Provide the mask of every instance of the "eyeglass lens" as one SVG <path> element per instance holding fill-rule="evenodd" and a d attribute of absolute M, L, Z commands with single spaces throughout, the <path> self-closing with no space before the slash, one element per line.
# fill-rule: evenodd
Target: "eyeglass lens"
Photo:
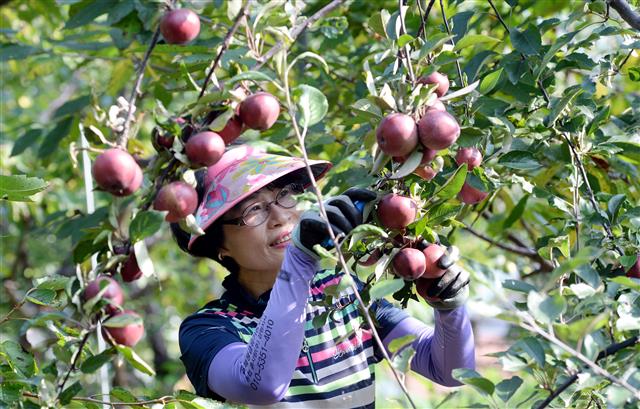
<path fill-rule="evenodd" d="M 270 211 L 270 206 L 274 203 L 283 208 L 293 208 L 297 203 L 295 198 L 295 194 L 299 193 L 295 186 L 288 185 L 281 189 L 278 193 L 275 200 L 271 202 L 262 201 L 254 203 L 247 208 L 245 210 L 242 217 L 246 226 L 256 226 L 261 224 L 268 218 Z"/>

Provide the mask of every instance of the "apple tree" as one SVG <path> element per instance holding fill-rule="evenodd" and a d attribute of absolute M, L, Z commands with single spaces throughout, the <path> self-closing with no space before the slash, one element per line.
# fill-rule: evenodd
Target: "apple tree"
<path fill-rule="evenodd" d="M 200 408 L 233 406 L 195 396 L 184 374 L 176 338 L 180 320 L 220 294 L 224 269 L 212 261 L 188 258 L 172 241 L 167 222 L 176 222 L 194 234 L 202 234 L 193 216 L 197 203 L 194 172 L 216 163 L 228 147 L 244 142 L 271 152 L 329 160 L 335 165 L 326 178 L 301 197 L 301 207 L 317 202 L 323 215 L 322 198 L 356 185 L 375 190 L 379 198 L 362 209 L 368 221 L 346 237 L 332 237 L 339 245 L 330 251 L 320 248 L 324 266 L 351 272 L 367 283 L 357 297 L 364 319 L 375 329 L 367 308 L 373 300 L 385 297 L 422 319 L 429 320 L 430 303 L 439 302 L 432 284 L 444 273 L 435 262 L 446 252 L 473 276 L 468 306 L 477 328 L 498 321 L 505 328 L 503 349 L 492 353 L 495 363 L 453 373 L 465 386 L 458 391 L 436 389 L 407 371 L 413 353 L 406 338 L 392 345 L 378 376 L 377 404 L 386 407 L 636 407 L 640 398 L 640 46 L 638 0 L 586 0 L 567 2 L 516 0 L 229 1 L 1 0 L 2 24 L 2 161 L 1 167 L 2 295 L 0 302 L 0 404 L 4 407 L 139 407 Z M 313 320 L 317 326 L 331 319 L 331 297 L 354 281 L 345 279 L 325 292 L 328 311 Z"/>

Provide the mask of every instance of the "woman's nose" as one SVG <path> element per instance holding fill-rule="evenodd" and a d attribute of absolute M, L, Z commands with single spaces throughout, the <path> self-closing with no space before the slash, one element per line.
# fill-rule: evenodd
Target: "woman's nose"
<path fill-rule="evenodd" d="M 268 222 L 270 227 L 276 227 L 283 224 L 286 224 L 290 219 L 292 214 L 291 209 L 287 209 L 279 206 L 274 203 L 270 205 L 270 212 Z"/>

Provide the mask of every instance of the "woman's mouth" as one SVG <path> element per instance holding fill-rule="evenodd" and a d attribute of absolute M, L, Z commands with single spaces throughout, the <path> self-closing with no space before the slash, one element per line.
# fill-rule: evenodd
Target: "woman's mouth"
<path fill-rule="evenodd" d="M 291 234 L 290 232 L 282 236 L 272 243 L 271 242 L 270 247 L 282 248 L 287 246 L 291 239 Z"/>

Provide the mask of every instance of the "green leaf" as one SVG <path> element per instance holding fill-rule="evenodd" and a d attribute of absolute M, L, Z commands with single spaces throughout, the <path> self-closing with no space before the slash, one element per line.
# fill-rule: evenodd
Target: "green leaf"
<path fill-rule="evenodd" d="M 138 398 L 129 391 L 121 387 L 115 386 L 110 392 L 110 396 L 113 400 L 121 402 L 137 402 Z"/>
<path fill-rule="evenodd" d="M 75 120 L 75 117 L 71 116 L 58 122 L 54 128 L 46 135 L 45 139 L 42 143 L 38 152 L 38 158 L 43 159 L 55 152 L 60 142 L 68 135 Z"/>
<path fill-rule="evenodd" d="M 393 354 L 405 347 L 412 344 L 417 337 L 413 334 L 409 334 L 392 340 L 388 347 L 389 351 Z"/>
<path fill-rule="evenodd" d="M 20 137 L 15 141 L 11 152 L 10 157 L 18 155 L 25 151 L 29 147 L 35 145 L 35 144 L 41 136 L 43 131 L 37 128 L 34 128 L 27 131 Z"/>
<path fill-rule="evenodd" d="M 537 161 L 532 153 L 528 151 L 517 150 L 513 150 L 501 156 L 498 163 L 505 167 L 514 169 L 527 170 L 535 170 L 543 166 Z"/>
<path fill-rule="evenodd" d="M 323 68 L 325 72 L 329 73 L 329 67 L 324 58 L 321 56 L 313 52 L 307 51 L 302 53 L 295 57 L 289 65 L 289 70 L 291 70 L 295 63 L 298 61 L 306 58 L 309 59 L 309 58 L 315 60 L 320 63 L 321 67 Z"/>
<path fill-rule="evenodd" d="M 620 276 L 610 279 L 610 281 L 631 289 L 635 291 L 639 291 L 640 293 L 640 284 L 637 279 L 635 280 L 629 277 L 623 276 Z"/>
<path fill-rule="evenodd" d="M 626 194 L 618 194 L 613 196 L 609 200 L 607 205 L 608 211 L 609 216 L 612 223 L 616 223 L 619 211 L 621 207 L 626 199 Z"/>
<path fill-rule="evenodd" d="M 640 68 L 638 67 L 630 67 L 629 69 L 628 67 L 627 73 L 629 77 L 630 80 L 634 82 L 640 82 Z"/>
<path fill-rule="evenodd" d="M 565 89 L 563 98 L 552 98 L 551 109 L 549 115 L 545 119 L 545 126 L 550 127 L 554 125 L 563 112 L 577 95 L 581 94 L 585 90 L 582 88 L 577 86 L 566 90 Z"/>
<path fill-rule="evenodd" d="M 423 152 L 417 149 L 415 149 L 400 167 L 391 175 L 390 179 L 400 179 L 412 173 L 419 166 L 423 156 Z"/>
<path fill-rule="evenodd" d="M 527 293 L 531 291 L 535 291 L 538 289 L 529 283 L 518 280 L 512 279 L 507 279 L 502 282 L 502 286 L 507 289 L 520 292 Z"/>
<path fill-rule="evenodd" d="M 116 344 L 115 347 L 122 356 L 136 369 L 146 374 L 151 376 L 155 376 L 155 372 L 152 367 L 148 364 L 132 349 L 126 346 Z"/>
<path fill-rule="evenodd" d="M 545 363 L 545 354 L 544 349 L 542 345 L 538 339 L 531 337 L 526 337 L 516 342 L 515 346 L 519 347 L 526 353 L 533 358 L 540 367 L 544 367 Z"/>
<path fill-rule="evenodd" d="M 374 14 L 369 18 L 368 23 L 369 27 L 376 33 L 383 37 L 387 38 L 386 30 L 386 26 L 388 22 L 389 18 L 389 13 L 385 10 L 382 12 L 378 12 Z"/>
<path fill-rule="evenodd" d="M 273 81 L 274 79 L 268 75 L 262 72 L 256 71 L 246 71 L 236 75 L 225 82 L 228 86 L 239 81 L 243 81 L 247 80 L 252 81 Z"/>
<path fill-rule="evenodd" d="M 53 290 L 45 289 L 35 289 L 34 291 L 30 291 L 26 297 L 27 300 L 35 304 L 47 306 L 53 304 L 56 298 L 57 292 Z"/>
<path fill-rule="evenodd" d="M 309 127 L 321 121 L 325 116 L 328 110 L 328 101 L 324 94 L 316 88 L 308 85 L 302 84 L 294 89 L 293 93 L 297 98 L 297 103 L 301 110 L 301 125 Z"/>
<path fill-rule="evenodd" d="M 313 328 L 319 328 L 323 327 L 326 323 L 328 319 L 331 312 L 330 310 L 327 310 L 318 315 L 313 318 L 312 323 Z"/>
<path fill-rule="evenodd" d="M 70 17 L 67 21 L 64 28 L 69 29 L 76 28 L 90 23 L 99 16 L 108 12 L 112 9 L 117 6 L 117 0 L 85 0 L 71 6 L 69 13 Z"/>
<path fill-rule="evenodd" d="M 0 355 L 4 356 L 12 369 L 18 373 L 21 377 L 30 378 L 35 374 L 36 368 L 34 359 L 32 355 L 23 351 L 22 347 L 18 343 L 8 340 L 0 344 Z"/>
<path fill-rule="evenodd" d="M 525 55 L 537 55 L 541 47 L 541 35 L 537 28 L 533 26 L 530 26 L 523 32 L 513 28 L 510 33 L 510 37 L 512 44 L 516 50 Z"/>
<path fill-rule="evenodd" d="M 454 173 L 435 194 L 440 198 L 446 200 L 455 197 L 460 191 L 465 181 L 467 174 L 467 164 L 463 163 Z"/>
<path fill-rule="evenodd" d="M 452 371 L 453 377 L 463 383 L 471 386 L 479 392 L 484 395 L 488 395 L 489 396 L 493 395 L 495 387 L 493 383 L 490 380 L 483 377 L 477 372 L 473 370 L 466 368 L 457 368 Z"/>
<path fill-rule="evenodd" d="M 85 95 L 80 97 L 73 100 L 67 102 L 57 109 L 53 115 L 53 119 L 61 118 L 66 116 L 75 114 L 79 112 L 91 102 L 91 95 Z"/>
<path fill-rule="evenodd" d="M 388 235 L 385 230 L 377 226 L 370 224 L 360 224 L 350 232 L 353 235 L 360 235 L 364 234 L 368 235 L 372 235 L 385 238 L 389 236 Z"/>
<path fill-rule="evenodd" d="M 471 46 L 476 46 L 480 44 L 487 44 L 491 45 L 497 43 L 501 41 L 500 39 L 480 34 L 471 34 L 473 35 L 468 35 L 464 37 L 459 41 L 457 43 L 453 49 L 453 51 L 457 51 L 464 48 Z"/>
<path fill-rule="evenodd" d="M 401 48 L 415 40 L 415 38 L 408 34 L 403 34 L 396 40 L 398 47 Z"/>
<path fill-rule="evenodd" d="M 549 324 L 554 321 L 565 311 L 567 306 L 564 297 L 557 295 L 548 297 L 536 291 L 531 291 L 528 293 L 527 304 L 530 312 L 538 321 Z"/>
<path fill-rule="evenodd" d="M 2 200 L 17 201 L 31 201 L 30 196 L 42 191 L 48 187 L 47 183 L 42 179 L 34 177 L 28 177 L 25 175 L 12 175 L 10 176 L 0 175 L 0 197 Z"/>
<path fill-rule="evenodd" d="M 496 71 L 492 72 L 483 78 L 480 83 L 479 90 L 480 93 L 485 95 L 489 93 L 496 86 L 500 79 L 504 68 L 501 68 Z"/>
<path fill-rule="evenodd" d="M 83 388 L 79 381 L 77 381 L 68 387 L 60 394 L 59 399 L 61 404 L 64 405 L 70 403 L 71 399 L 84 389 Z"/>
<path fill-rule="evenodd" d="M 142 321 L 141 317 L 128 313 L 122 313 L 115 316 L 113 316 L 104 321 L 103 326 L 112 328 L 113 327 L 123 327 L 134 324 L 137 325 L 141 325 Z"/>
<path fill-rule="evenodd" d="M 521 218 L 524 211 L 526 207 L 526 203 L 530 195 L 526 195 L 521 198 L 513 209 L 503 223 L 502 227 L 503 231 L 508 229 L 517 221 Z"/>
<path fill-rule="evenodd" d="M 502 401 L 506 403 L 515 393 L 518 389 L 523 383 L 523 380 L 517 376 L 513 376 L 512 378 L 504 380 L 496 384 L 495 388 L 496 394 Z"/>
<path fill-rule="evenodd" d="M 65 289 L 71 279 L 70 277 L 58 276 L 54 275 L 54 276 L 47 277 L 44 281 L 39 282 L 37 286 L 38 289 L 46 289 L 58 291 L 59 290 Z"/>
<path fill-rule="evenodd" d="M 130 239 L 132 243 L 139 241 L 156 233 L 162 226 L 164 219 L 163 213 L 156 211 L 150 210 L 148 211 L 141 211 L 137 213 L 130 225 L 129 230 Z"/>
<path fill-rule="evenodd" d="M 369 292 L 371 300 L 381 299 L 394 293 L 404 287 L 405 283 L 403 279 L 398 278 L 394 279 L 390 279 L 378 281 L 375 285 L 373 285 Z"/>
<path fill-rule="evenodd" d="M 99 369 L 103 365 L 111 360 L 115 353 L 116 352 L 114 348 L 109 348 L 96 355 L 90 357 L 85 360 L 82 364 L 80 368 L 83 373 L 92 373 Z"/>
<path fill-rule="evenodd" d="M 444 33 L 437 33 L 429 37 L 429 39 L 420 49 L 418 58 L 421 59 L 431 52 L 440 47 L 454 37 Z"/>
<path fill-rule="evenodd" d="M 44 50 L 32 46 L 17 44 L 2 44 L 0 47 L 0 61 L 3 62 L 10 60 L 19 60 L 24 59 L 32 55 L 44 53 Z"/>

